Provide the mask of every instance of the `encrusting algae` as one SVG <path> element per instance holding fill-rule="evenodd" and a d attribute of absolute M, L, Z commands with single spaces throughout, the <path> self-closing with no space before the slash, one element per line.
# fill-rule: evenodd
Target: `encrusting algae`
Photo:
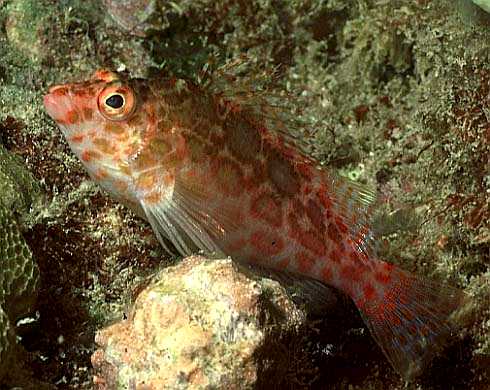
<path fill-rule="evenodd" d="M 339 289 L 352 298 L 374 337 L 393 366 L 405 379 L 410 380 L 418 375 L 451 334 L 451 316 L 463 303 L 464 295 L 461 291 L 409 273 L 377 258 L 372 216 L 377 204 L 376 196 L 372 192 L 325 169 L 295 146 L 279 108 L 264 97 L 225 94 L 181 79 L 132 79 L 101 69 L 88 81 L 52 87 L 44 99 L 45 108 L 61 129 L 75 154 L 80 158 L 93 180 L 149 222 L 162 245 L 167 248 L 167 238 L 183 256 L 200 251 L 228 255 L 239 262 L 308 277 Z"/>

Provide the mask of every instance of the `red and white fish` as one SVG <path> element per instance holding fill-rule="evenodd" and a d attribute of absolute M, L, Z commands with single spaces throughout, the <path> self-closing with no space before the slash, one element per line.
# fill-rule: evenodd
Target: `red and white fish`
<path fill-rule="evenodd" d="M 189 255 L 198 250 L 228 255 L 237 261 L 301 275 L 342 290 L 353 299 L 372 334 L 395 369 L 407 380 L 419 374 L 451 332 L 450 315 L 462 305 L 463 292 L 412 274 L 379 259 L 374 251 L 371 218 L 375 197 L 371 192 L 323 168 L 313 159 L 301 153 L 285 135 L 287 125 L 277 108 L 262 97 L 257 98 L 252 94 L 220 92 L 180 79 L 162 79 L 152 80 L 130 79 L 101 69 L 88 81 L 52 87 L 44 98 L 45 108 L 61 129 L 74 153 L 80 158 L 93 180 L 148 221 L 164 247 L 164 237 L 170 240 L 182 255 Z"/>

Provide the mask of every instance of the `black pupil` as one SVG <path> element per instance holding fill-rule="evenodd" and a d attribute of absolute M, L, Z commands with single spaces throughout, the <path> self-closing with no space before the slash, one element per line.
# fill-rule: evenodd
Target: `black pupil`
<path fill-rule="evenodd" d="M 105 103 L 109 106 L 115 109 L 121 108 L 123 106 L 124 102 L 124 100 L 122 96 L 117 94 L 115 94 L 106 99 Z"/>

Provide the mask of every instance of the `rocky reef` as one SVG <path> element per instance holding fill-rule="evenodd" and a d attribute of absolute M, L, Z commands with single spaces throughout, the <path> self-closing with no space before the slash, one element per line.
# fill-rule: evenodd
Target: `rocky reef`
<path fill-rule="evenodd" d="M 0 146 L 0 289 L 0 382 L 8 376 L 15 376 L 17 371 L 22 367 L 22 356 L 17 345 L 17 336 L 18 321 L 30 314 L 34 311 L 36 298 L 40 284 L 39 269 L 21 233 L 21 221 L 33 208 L 41 195 L 39 187 L 32 176 L 19 159 L 7 152 L 4 148 Z"/>
<path fill-rule="evenodd" d="M 278 340 L 288 333 L 295 333 L 305 320 L 305 312 L 298 309 L 277 282 L 265 283 L 246 275 L 247 269 L 238 270 L 231 259 L 206 259 L 198 257 L 185 259 L 177 265 L 158 272 L 139 295 L 126 319 L 96 333 L 96 341 L 100 348 L 91 356 L 96 375 L 96 387 L 102 389 L 125 388 L 145 386 L 149 389 L 178 388 L 229 388 L 252 389 L 259 381 L 259 376 L 271 376 L 276 370 Z"/>
<path fill-rule="evenodd" d="M 42 107 L 42 96 L 51 84 L 88 78 L 95 69 L 102 67 L 123 71 L 137 77 L 172 75 L 197 79 L 204 66 L 207 70 L 246 55 L 252 72 L 270 74 L 269 87 L 277 96 L 288 95 L 293 114 L 306 125 L 295 134 L 321 163 L 379 191 L 386 200 L 377 221 L 379 255 L 409 270 L 463 287 L 473 301 L 469 320 L 453 342 L 417 382 L 406 386 L 390 367 L 365 328 L 353 305 L 341 296 L 334 308 L 309 311 L 295 332 L 287 332 L 278 344 L 268 344 L 269 338 L 256 339 L 275 348 L 274 375 L 262 374 L 252 359 L 243 365 L 252 376 L 242 379 L 259 389 L 274 385 L 284 388 L 383 389 L 484 389 L 490 386 L 490 68 L 490 14 L 485 12 L 487 1 L 317 0 L 190 1 L 130 0 L 118 1 L 43 0 L 0 0 L 0 128 L 1 156 L 18 161 L 29 171 L 29 179 L 11 179 L 18 168 L 6 162 L 6 174 L 0 173 L 0 190 L 8 183 L 14 183 L 0 211 L 0 249 L 25 271 L 15 274 L 27 289 L 0 294 L 3 323 L 0 328 L 1 370 L 5 372 L 17 316 L 36 309 L 39 315 L 26 329 L 17 332 L 28 355 L 23 369 L 36 373 L 36 378 L 59 388 L 93 389 L 93 375 L 112 383 L 100 362 L 107 361 L 119 371 L 121 355 L 115 353 L 126 344 L 107 337 L 113 329 L 136 331 L 130 325 L 156 279 L 171 272 L 161 269 L 181 261 L 163 252 L 148 225 L 94 187 Z M 237 272 L 237 287 L 249 281 L 227 263 L 217 262 L 230 276 Z M 90 358 L 97 348 L 94 338 L 97 330 L 101 350 L 94 370 Z M 26 297 L 17 314 L 9 308 L 18 296 Z M 41 192 L 47 199 L 40 207 L 30 207 Z M 306 312 L 301 305 L 286 313 Z M 223 310 L 233 310 L 234 297 Z M 273 283 L 274 295 L 283 288 Z M 0 278 L 10 275 L 2 266 Z M 41 272 L 39 285 L 35 263 Z"/>

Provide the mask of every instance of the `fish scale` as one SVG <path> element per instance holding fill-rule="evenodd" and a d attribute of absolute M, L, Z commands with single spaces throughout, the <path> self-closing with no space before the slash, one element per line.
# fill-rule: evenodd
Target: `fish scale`
<path fill-rule="evenodd" d="M 378 201 L 372 192 L 319 166 L 318 162 L 303 153 L 288 136 L 286 116 L 263 95 L 244 94 L 242 88 L 233 96 L 234 78 L 228 78 L 228 86 L 222 91 L 176 79 L 140 80 L 101 70 L 88 81 L 52 87 L 44 99 L 47 112 L 58 123 L 73 151 L 80 159 L 93 179 L 150 223 L 161 244 L 167 249 L 166 237 L 183 256 L 200 250 L 231 256 L 234 260 L 312 279 L 340 289 L 353 299 L 373 336 L 394 368 L 406 379 L 414 379 L 444 344 L 452 332 L 451 316 L 463 303 L 464 295 L 461 291 L 410 273 L 381 260 L 376 255 L 371 220 Z"/>

